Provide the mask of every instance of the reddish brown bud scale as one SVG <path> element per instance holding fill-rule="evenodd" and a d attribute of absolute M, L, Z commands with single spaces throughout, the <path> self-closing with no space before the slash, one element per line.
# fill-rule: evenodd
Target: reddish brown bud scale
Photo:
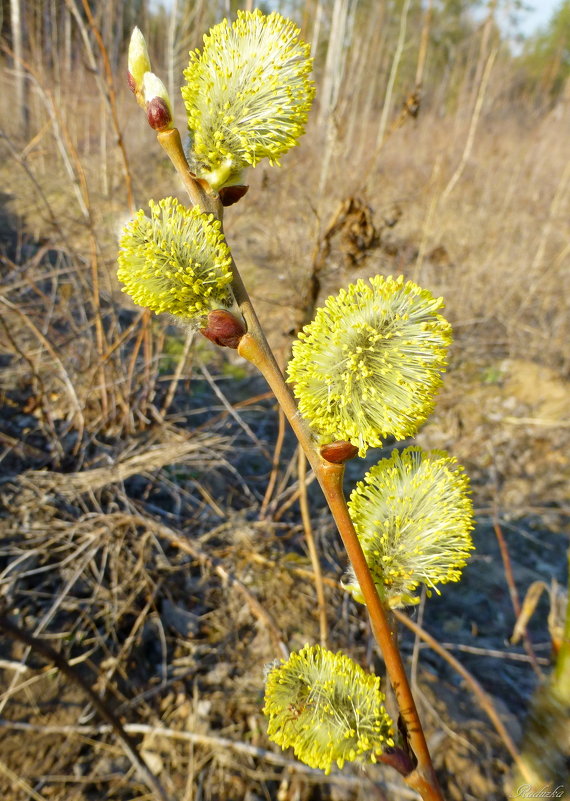
<path fill-rule="evenodd" d="M 136 94 L 137 89 L 135 80 L 131 73 L 128 70 L 127 75 L 127 79 L 129 87 L 134 94 Z"/>
<path fill-rule="evenodd" d="M 354 458 L 358 452 L 358 448 L 347 441 L 337 441 L 324 445 L 320 449 L 320 455 L 327 461 L 336 464 L 341 464 Z"/>
<path fill-rule="evenodd" d="M 239 319 L 229 312 L 221 309 L 209 312 L 207 320 L 207 325 L 200 330 L 203 335 L 219 346 L 223 346 L 237 349 L 242 336 L 246 333 L 244 325 Z"/>
<path fill-rule="evenodd" d="M 147 103 L 146 110 L 148 123 L 154 130 L 161 131 L 172 127 L 172 118 L 170 110 L 166 102 L 162 98 L 156 97 Z"/>
<path fill-rule="evenodd" d="M 230 206 L 237 202 L 245 195 L 249 188 L 249 185 L 234 185 L 232 186 L 223 187 L 219 190 L 219 194 L 221 202 L 224 207 Z"/>

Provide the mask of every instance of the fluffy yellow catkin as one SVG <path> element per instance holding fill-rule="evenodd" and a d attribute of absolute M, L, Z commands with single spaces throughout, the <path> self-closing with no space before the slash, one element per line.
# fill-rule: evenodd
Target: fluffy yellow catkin
<path fill-rule="evenodd" d="M 414 594 L 420 584 L 439 592 L 436 585 L 458 580 L 473 547 L 470 533 L 473 528 L 473 512 L 469 492 L 469 479 L 455 459 L 442 451 L 423 452 L 420 448 L 412 447 L 400 452 L 394 451 L 390 458 L 382 460 L 366 474 L 363 481 L 358 482 L 350 497 L 349 511 L 365 556 L 380 595 L 393 607 L 418 603 L 419 598 Z M 346 586 L 357 600 L 364 602 L 357 580 L 351 569 Z"/>
<path fill-rule="evenodd" d="M 204 38 L 204 48 L 190 53 L 190 63 L 184 74 L 186 81 L 182 93 L 188 117 L 193 165 L 197 172 L 216 189 L 225 184 L 239 183 L 241 170 L 266 158 L 273 164 L 295 144 L 304 131 L 315 90 L 309 75 L 311 70 L 310 47 L 299 39 L 300 32 L 294 23 L 275 12 L 265 16 L 259 9 L 252 12 L 240 10 L 233 25 L 226 19 L 212 28 Z"/>
<path fill-rule="evenodd" d="M 213 309 L 231 307 L 233 300 L 230 284 L 232 279 L 230 252 L 221 229 L 221 223 L 195 207 L 187 209 L 171 196 L 156 203 L 150 200 L 150 217 L 146 216 L 143 210 L 139 210 L 134 219 L 124 227 L 120 240 L 118 278 L 124 285 L 124 290 L 138 304 L 159 313 L 168 312 L 187 321 L 200 319 Z"/>
<path fill-rule="evenodd" d="M 432 410 L 434 395 L 441 382 L 441 374 L 446 365 L 447 348 L 451 341 L 451 327 L 439 312 L 443 305 L 442 299 L 433 297 L 430 292 L 403 278 L 375 276 L 368 283 L 361 280 L 327 299 L 324 307 L 318 309 L 314 320 L 303 329 L 293 347 L 293 355 L 287 369 L 302 414 L 308 421 L 321 445 L 337 440 L 346 440 L 358 447 L 360 456 L 364 456 L 368 447 L 380 446 L 389 434 L 398 439 L 413 436 Z"/>
<path fill-rule="evenodd" d="M 385 747 L 393 745 L 393 724 L 383 706 L 384 696 L 380 689 L 380 678 L 367 673 L 349 657 L 340 653 L 334 653 L 318 645 L 306 645 L 301 651 L 292 653 L 288 660 L 270 668 L 267 675 L 264 712 L 268 718 L 268 736 L 283 748 L 292 747 L 296 756 L 311 767 L 319 768 L 328 773 L 335 762 L 341 769 L 346 761 L 376 762 L 376 757 Z"/>

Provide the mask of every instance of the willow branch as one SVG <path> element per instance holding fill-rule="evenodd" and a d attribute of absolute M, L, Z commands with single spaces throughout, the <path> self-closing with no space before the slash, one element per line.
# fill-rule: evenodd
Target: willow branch
<path fill-rule="evenodd" d="M 330 463 L 321 456 L 306 421 L 301 417 L 292 393 L 285 380 L 265 336 L 237 267 L 232 259 L 233 282 L 231 287 L 247 327 L 247 333 L 242 337 L 238 347 L 238 353 L 256 366 L 265 378 L 287 418 L 320 484 L 338 529 L 363 594 L 370 617 L 375 638 L 382 653 L 410 744 L 418 763 L 416 769 L 406 776 L 406 782 L 420 793 L 425 801 L 443 801 L 422 727 L 396 640 L 388 620 L 388 614 L 379 596 L 349 514 L 343 489 L 344 466 Z M 178 131 L 173 129 L 156 136 L 183 180 L 192 203 L 222 219 L 223 209 L 218 198 L 209 194 L 190 169 L 183 151 Z"/>

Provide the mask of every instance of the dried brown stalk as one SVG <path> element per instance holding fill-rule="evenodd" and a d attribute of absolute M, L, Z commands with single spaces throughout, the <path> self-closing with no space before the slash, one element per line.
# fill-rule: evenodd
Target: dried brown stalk
<path fill-rule="evenodd" d="M 45 642 L 21 629 L 4 614 L 0 614 L 0 628 L 7 636 L 24 644 L 48 661 L 52 663 L 68 678 L 81 688 L 102 720 L 109 725 L 120 742 L 123 749 L 140 778 L 150 790 L 153 796 L 161 801 L 172 801 L 170 796 L 150 769 L 131 737 L 126 733 L 120 721 L 112 711 L 93 690 L 78 671 L 69 665 L 66 659 Z"/>

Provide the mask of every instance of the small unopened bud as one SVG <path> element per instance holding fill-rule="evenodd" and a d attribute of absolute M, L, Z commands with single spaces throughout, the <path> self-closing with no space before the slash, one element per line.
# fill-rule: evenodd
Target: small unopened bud
<path fill-rule="evenodd" d="M 219 194 L 222 205 L 225 207 L 231 206 L 237 202 L 245 195 L 249 188 L 249 185 L 230 185 L 219 189 Z"/>
<path fill-rule="evenodd" d="M 147 120 L 150 126 L 155 130 L 160 132 L 172 128 L 172 115 L 165 101 L 161 98 L 156 97 L 147 104 Z"/>
<path fill-rule="evenodd" d="M 217 345 L 237 349 L 239 343 L 242 337 L 246 333 L 245 328 L 242 322 L 230 312 L 222 309 L 216 309 L 208 313 L 207 324 L 204 328 L 200 329 L 202 334 Z"/>
<path fill-rule="evenodd" d="M 145 73 L 151 71 L 151 66 L 145 39 L 139 28 L 135 27 L 132 33 L 129 46 L 128 57 L 128 80 L 131 90 L 136 94 L 141 92 L 142 88 L 143 77 Z"/>
<path fill-rule="evenodd" d="M 358 452 L 358 448 L 347 441 L 340 440 L 322 446 L 320 449 L 321 456 L 327 461 L 336 464 L 341 464 L 354 458 Z"/>
<path fill-rule="evenodd" d="M 173 118 L 169 95 L 162 81 L 153 72 L 145 72 L 143 79 L 143 93 L 146 106 L 147 118 L 149 124 L 154 130 L 161 131 L 166 130 L 173 127 Z"/>

